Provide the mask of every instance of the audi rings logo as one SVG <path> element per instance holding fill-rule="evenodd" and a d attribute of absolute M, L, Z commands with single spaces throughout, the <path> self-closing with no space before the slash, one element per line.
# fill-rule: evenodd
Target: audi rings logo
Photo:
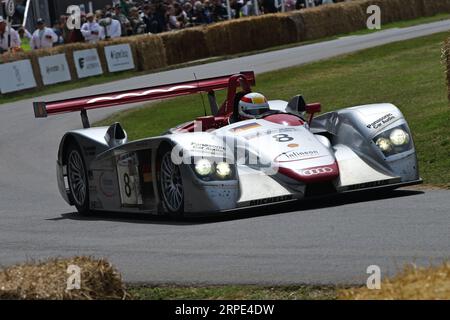
<path fill-rule="evenodd" d="M 303 170 L 302 173 L 303 175 L 307 176 L 322 175 L 320 174 L 332 173 L 333 171 L 333 169 L 329 167 L 323 167 L 319 168 L 316 168 Z"/>

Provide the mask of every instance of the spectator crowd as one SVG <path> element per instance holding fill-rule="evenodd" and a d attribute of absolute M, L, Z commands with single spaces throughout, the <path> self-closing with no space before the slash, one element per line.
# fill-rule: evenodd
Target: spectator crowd
<path fill-rule="evenodd" d="M 50 29 L 42 19 L 37 20 L 36 30 L 32 33 L 22 27 L 17 30 L 11 29 L 11 34 L 6 26 L 6 21 L 0 16 L 0 53 L 7 51 L 9 47 L 19 51 L 21 44 L 28 43 L 31 50 L 50 47 L 67 43 L 82 42 L 95 42 L 101 40 L 149 33 L 153 34 L 180 29 L 248 16 L 287 11 L 337 2 L 337 0 L 283 0 L 233 0 L 229 0 L 229 9 L 226 0 L 155 0 L 133 1 L 120 0 L 115 5 L 107 6 L 101 10 L 81 15 L 81 28 L 70 30 L 67 23 L 70 16 L 62 15 Z"/>

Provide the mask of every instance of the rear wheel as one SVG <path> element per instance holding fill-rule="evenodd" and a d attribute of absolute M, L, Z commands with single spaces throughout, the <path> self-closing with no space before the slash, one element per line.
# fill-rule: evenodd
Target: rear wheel
<path fill-rule="evenodd" d="M 72 199 L 79 213 L 83 215 L 89 214 L 89 188 L 87 176 L 87 172 L 84 160 L 81 152 L 78 146 L 74 144 L 70 144 L 68 148 L 67 155 L 67 172 L 69 188 L 71 193 Z"/>
<path fill-rule="evenodd" d="M 170 215 L 179 217 L 183 215 L 184 203 L 184 192 L 180 167 L 179 165 L 174 164 L 171 158 L 171 152 L 170 148 L 164 148 L 164 151 L 161 152 L 159 178 L 161 200 L 165 211 Z"/>

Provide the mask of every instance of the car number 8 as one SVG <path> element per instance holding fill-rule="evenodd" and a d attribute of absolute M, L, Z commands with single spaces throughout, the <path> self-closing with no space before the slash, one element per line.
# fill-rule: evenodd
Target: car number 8
<path fill-rule="evenodd" d="M 273 138 L 278 142 L 288 142 L 294 140 L 294 138 L 289 136 L 288 134 L 276 134 L 278 135 L 274 135 Z"/>
<path fill-rule="evenodd" d="M 126 172 L 123 177 L 124 177 L 124 188 L 126 196 L 129 198 L 131 197 L 131 191 L 132 193 L 130 182 L 130 177 Z"/>

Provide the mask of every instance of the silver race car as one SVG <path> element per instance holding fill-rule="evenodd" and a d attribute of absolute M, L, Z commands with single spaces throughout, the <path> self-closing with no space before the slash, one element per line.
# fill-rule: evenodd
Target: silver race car
<path fill-rule="evenodd" d="M 57 181 L 62 197 L 82 214 L 98 211 L 138 212 L 179 216 L 185 213 L 213 213 L 297 200 L 314 196 L 380 188 L 396 188 L 420 183 L 416 152 L 408 124 L 398 108 L 388 103 L 357 106 L 327 113 L 314 117 L 320 110 L 320 103 L 307 104 L 299 94 L 288 101 L 277 100 L 267 101 L 268 109 L 245 118 L 240 116 L 240 102 L 250 93 L 256 79 L 252 71 L 233 75 L 52 102 L 35 102 L 33 106 L 36 118 L 67 112 L 80 112 L 84 128 L 68 132 L 62 137 L 57 158 Z M 126 132 L 118 122 L 106 127 L 90 128 L 86 110 L 166 98 L 197 93 L 207 93 L 212 115 L 198 118 L 169 130 L 160 136 L 133 141 L 128 141 Z M 219 107 L 216 101 L 215 90 L 228 89 L 226 100 Z"/>

